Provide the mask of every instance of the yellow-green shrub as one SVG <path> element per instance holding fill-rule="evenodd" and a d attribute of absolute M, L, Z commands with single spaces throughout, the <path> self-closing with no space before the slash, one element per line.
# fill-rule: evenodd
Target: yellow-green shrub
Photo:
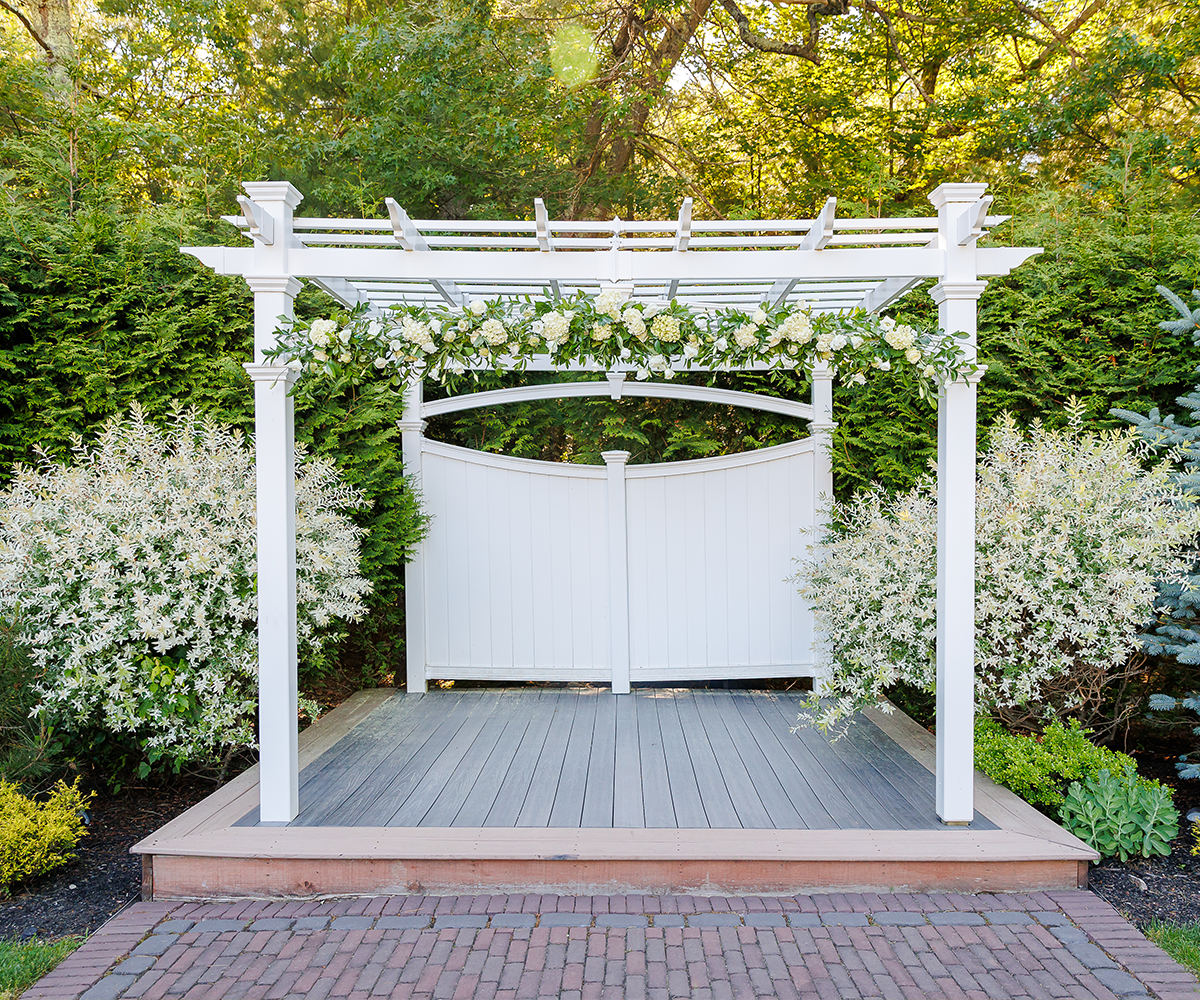
<path fill-rule="evenodd" d="M 72 850 L 84 833 L 81 812 L 92 797 L 79 791 L 78 780 L 72 785 L 59 781 L 52 790 L 47 801 L 40 803 L 22 794 L 16 784 L 0 781 L 0 894 L 5 894 L 10 884 L 18 880 L 44 873 L 67 862 L 74 857 Z"/>

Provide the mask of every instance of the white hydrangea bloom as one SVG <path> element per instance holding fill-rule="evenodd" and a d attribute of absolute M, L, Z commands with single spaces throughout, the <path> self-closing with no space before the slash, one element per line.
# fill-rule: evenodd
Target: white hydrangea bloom
<path fill-rule="evenodd" d="M 569 321 L 561 312 L 551 311 L 544 314 L 541 319 L 542 326 L 541 333 L 545 340 L 548 349 L 553 350 L 566 341 L 569 334 L 570 325 Z"/>
<path fill-rule="evenodd" d="M 309 338 L 312 343 L 317 346 L 324 346 L 328 345 L 333 334 L 336 332 L 337 326 L 334 321 L 327 319 L 316 319 L 311 325 L 309 329 Z"/>
<path fill-rule="evenodd" d="M 651 333 L 660 341 L 666 343 L 675 343 L 679 341 L 681 336 L 681 325 L 678 318 L 668 314 L 662 313 L 655 316 L 651 324 Z"/>
<path fill-rule="evenodd" d="M 812 340 L 813 334 L 811 319 L 806 312 L 794 311 L 788 315 L 784 321 L 778 327 L 788 341 L 798 344 L 805 344 Z"/>
<path fill-rule="evenodd" d="M 617 321 L 621 319 L 622 307 L 629 297 L 630 289 L 614 288 L 606 288 L 596 296 L 594 307 L 598 313 L 609 316 L 612 320 Z"/>
<path fill-rule="evenodd" d="M 498 346 L 508 341 L 508 332 L 501 320 L 490 318 L 481 324 L 480 331 L 486 343 L 491 346 Z"/>
<path fill-rule="evenodd" d="M 893 326 L 884 328 L 884 340 L 892 348 L 898 350 L 905 350 L 914 346 L 916 341 L 916 331 L 908 326 Z"/>
<path fill-rule="evenodd" d="M 647 327 L 642 313 L 634 307 L 628 307 L 621 314 L 620 319 L 630 334 L 638 340 L 644 342 L 647 337 Z"/>
<path fill-rule="evenodd" d="M 740 347 L 745 349 L 757 346 L 758 342 L 758 327 L 751 323 L 746 323 L 740 325 L 734 332 L 734 342 Z"/>

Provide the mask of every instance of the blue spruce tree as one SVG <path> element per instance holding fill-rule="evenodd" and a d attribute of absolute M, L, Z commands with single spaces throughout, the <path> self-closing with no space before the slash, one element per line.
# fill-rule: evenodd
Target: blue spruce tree
<path fill-rule="evenodd" d="M 1200 566 L 1198 562 L 1184 581 L 1160 582 L 1155 603 L 1156 623 L 1142 638 L 1146 651 L 1151 654 L 1173 656 L 1181 664 L 1200 665 Z M 1181 425 L 1174 415 L 1162 416 L 1156 407 L 1145 415 L 1114 408 L 1111 413 L 1135 424 L 1142 437 L 1155 449 L 1175 448 L 1181 467 L 1173 479 L 1188 493 L 1200 496 L 1200 385 L 1176 401 L 1189 412 L 1189 422 Z M 1175 335 L 1192 334 L 1193 342 L 1200 344 L 1200 308 L 1192 310 L 1184 300 L 1162 285 L 1156 288 L 1175 308 L 1180 318 L 1159 323 L 1160 329 Z M 1150 708 L 1159 711 L 1190 709 L 1200 714 L 1200 695 L 1193 693 L 1182 698 L 1164 694 L 1152 694 L 1149 700 Z M 1200 778 L 1200 751 L 1180 756 L 1176 766 L 1182 778 Z M 1200 815 L 1194 810 L 1187 815 L 1191 822 L 1200 821 Z M 1192 295 L 1200 302 L 1200 291 L 1194 290 Z M 1192 730 L 1200 736 L 1200 726 Z"/>
<path fill-rule="evenodd" d="M 1182 664 L 1200 665 L 1200 563 L 1184 581 L 1160 583 L 1155 606 L 1157 621 L 1144 637 L 1145 650 L 1150 654 L 1172 656 Z M 1181 467 L 1174 477 L 1177 484 L 1190 494 L 1200 496 L 1200 385 L 1176 401 L 1189 412 L 1188 423 L 1180 423 L 1175 415 L 1162 416 L 1156 407 L 1146 415 L 1115 408 L 1109 412 L 1132 423 L 1150 446 L 1156 449 L 1175 449 Z M 1194 343 L 1200 344 L 1200 308 L 1192 310 L 1184 299 L 1161 285 L 1156 288 L 1176 309 L 1180 318 L 1159 323 L 1159 328 L 1171 334 L 1180 336 L 1190 333 Z M 1200 290 L 1195 290 L 1192 295 L 1200 302 Z"/>

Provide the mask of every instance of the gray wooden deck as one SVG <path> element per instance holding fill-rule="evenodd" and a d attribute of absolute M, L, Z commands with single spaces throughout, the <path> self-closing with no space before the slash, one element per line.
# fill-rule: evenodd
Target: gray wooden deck
<path fill-rule="evenodd" d="M 638 689 L 629 696 L 613 696 L 604 688 L 522 688 L 431 692 L 426 695 L 396 694 L 300 772 L 300 812 L 292 827 L 490 827 L 847 830 L 944 830 L 934 814 L 934 776 L 874 723 L 860 716 L 844 738 L 832 742 L 810 728 L 791 734 L 802 695 L 746 690 Z M 995 830 L 997 825 L 977 814 L 972 829 Z M 257 826 L 256 807 L 234 825 Z"/>

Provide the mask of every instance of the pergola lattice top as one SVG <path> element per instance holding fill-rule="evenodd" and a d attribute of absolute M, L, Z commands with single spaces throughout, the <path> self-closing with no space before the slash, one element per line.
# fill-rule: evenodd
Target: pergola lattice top
<path fill-rule="evenodd" d="M 347 306 L 365 304 L 375 313 L 396 304 L 463 307 L 476 298 L 589 292 L 615 284 L 629 288 L 635 301 L 674 299 L 701 308 L 746 308 L 806 300 L 816 312 L 883 309 L 925 278 L 945 278 L 947 242 L 976 251 L 976 277 L 1005 274 L 1027 257 L 1029 251 L 1000 247 L 974 249 L 975 240 L 1010 217 L 986 214 L 993 197 L 981 195 L 983 185 L 944 185 L 971 189 L 972 200 L 956 218 L 952 233 L 938 217 L 838 219 L 835 198 L 829 198 L 816 219 L 732 221 L 692 220 L 692 200 L 686 198 L 676 220 L 591 222 L 551 221 L 540 198 L 535 203 L 535 221 L 462 221 L 414 220 L 390 198 L 388 219 L 280 218 L 258 203 L 278 200 L 275 183 L 246 184 L 250 197 L 239 197 L 243 215 L 225 217 L 255 243 L 286 251 L 288 275 L 310 279 Z M 187 248 L 217 271 L 250 275 L 256 270 L 254 248 Z"/>

